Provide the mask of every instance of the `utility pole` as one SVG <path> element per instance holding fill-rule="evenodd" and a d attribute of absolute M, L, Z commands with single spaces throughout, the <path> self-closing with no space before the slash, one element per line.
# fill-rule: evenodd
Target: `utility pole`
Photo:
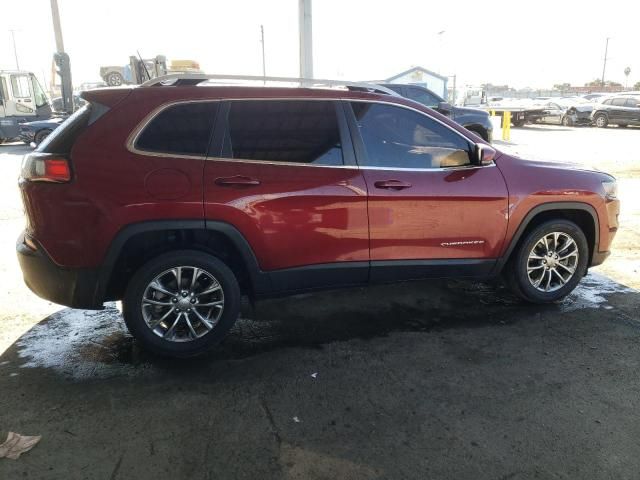
<path fill-rule="evenodd" d="M 262 67 L 263 77 L 266 77 L 266 73 L 265 52 L 265 47 L 264 32 L 264 28 L 262 24 L 260 27 L 261 31 L 261 35 L 262 55 Z"/>
<path fill-rule="evenodd" d="M 71 72 L 69 55 L 65 53 L 64 48 L 61 25 L 57 0 L 51 0 L 51 7 L 53 24 L 56 46 L 56 52 L 54 55 L 54 61 L 57 67 L 57 73 L 60 77 L 61 89 L 61 94 L 63 101 L 63 108 L 68 113 L 72 113 L 74 109 Z"/>
<path fill-rule="evenodd" d="M 313 79 L 313 57 L 312 34 L 312 0 L 298 0 L 299 16 L 299 37 L 300 59 L 300 78 L 304 78 Z"/>
<path fill-rule="evenodd" d="M 610 38 L 611 37 L 607 37 L 606 40 L 605 52 L 604 56 L 603 65 L 603 69 L 601 82 L 601 86 L 604 87 L 605 83 L 605 75 L 607 59 L 608 49 L 608 45 Z"/>
<path fill-rule="evenodd" d="M 11 32 L 13 44 L 14 53 L 16 66 L 16 70 L 20 70 L 17 52 L 16 46 L 15 35 L 15 31 L 17 30 L 12 29 L 8 30 Z"/>

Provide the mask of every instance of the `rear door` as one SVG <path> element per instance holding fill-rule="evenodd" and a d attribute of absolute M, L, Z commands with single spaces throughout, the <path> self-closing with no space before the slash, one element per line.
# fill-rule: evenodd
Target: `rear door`
<path fill-rule="evenodd" d="M 235 226 L 250 244 L 263 271 L 270 271 L 274 290 L 299 289 L 341 283 L 364 283 L 368 277 L 369 246 L 366 201 L 366 184 L 355 162 L 352 144 L 340 102 L 336 100 L 246 100 L 227 101 L 216 126 L 213 150 L 206 163 L 204 177 L 206 222 L 222 221 Z"/>
<path fill-rule="evenodd" d="M 626 104 L 627 109 L 629 113 L 629 124 L 636 125 L 640 125 L 640 99 L 632 97 L 627 99 Z"/>
<path fill-rule="evenodd" d="M 612 99 L 609 114 L 609 122 L 616 124 L 626 124 L 630 122 L 628 109 L 626 107 L 626 98 L 622 97 L 619 97 Z"/>
<path fill-rule="evenodd" d="M 495 166 L 475 166 L 470 163 L 470 151 L 475 147 L 468 139 L 439 121 L 419 111 L 391 104 L 354 101 L 347 104 L 351 128 L 356 132 L 354 140 L 358 161 L 363 171 L 369 194 L 368 206 L 370 230 L 371 279 L 388 280 L 447 275 L 482 275 L 489 272 L 500 252 L 507 227 L 508 193 L 502 175 Z"/>

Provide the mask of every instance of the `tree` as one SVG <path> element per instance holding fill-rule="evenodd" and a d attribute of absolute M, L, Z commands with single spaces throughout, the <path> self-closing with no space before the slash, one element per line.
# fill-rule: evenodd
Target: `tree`
<path fill-rule="evenodd" d="M 638 83 L 637 81 L 633 87 L 634 90 L 640 90 L 640 80 Z"/>
<path fill-rule="evenodd" d="M 569 83 L 563 83 L 559 84 L 554 84 L 553 88 L 555 89 L 553 90 L 565 91 L 569 90 L 571 88 L 571 84 Z"/>
<path fill-rule="evenodd" d="M 587 87 L 595 87 L 602 86 L 602 83 L 600 79 L 596 79 L 584 84 Z"/>

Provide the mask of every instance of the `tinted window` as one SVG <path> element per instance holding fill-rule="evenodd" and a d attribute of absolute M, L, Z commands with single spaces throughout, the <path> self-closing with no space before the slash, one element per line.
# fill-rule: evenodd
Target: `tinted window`
<path fill-rule="evenodd" d="M 371 166 L 395 168 L 437 168 L 470 165 L 470 143 L 460 135 L 425 115 L 404 108 L 388 105 L 360 102 L 351 102 L 367 154 L 366 165 Z"/>
<path fill-rule="evenodd" d="M 174 105 L 163 110 L 143 129 L 136 142 L 135 147 L 140 150 L 173 154 L 192 155 L 202 156 L 206 155 L 213 124 L 218 107 L 218 102 L 194 102 Z"/>
<path fill-rule="evenodd" d="M 612 105 L 615 106 L 625 106 L 626 102 L 626 99 L 624 98 L 615 98 L 614 100 L 613 98 Z"/>
<path fill-rule="evenodd" d="M 343 165 L 342 151 L 335 107 L 335 102 L 323 101 L 252 100 L 231 102 L 225 138 L 223 152 L 223 157 L 240 159 L 303 163 L 321 165 Z"/>
<path fill-rule="evenodd" d="M 628 98 L 625 105 L 627 107 L 638 108 L 638 106 L 640 103 L 640 99 L 634 98 Z"/>
<path fill-rule="evenodd" d="M 433 94 L 425 90 L 419 88 L 413 87 L 407 87 L 407 96 L 411 99 L 429 107 L 437 107 L 442 100 Z"/>
<path fill-rule="evenodd" d="M 611 105 L 612 101 L 611 99 L 608 99 L 602 102 L 605 105 Z"/>

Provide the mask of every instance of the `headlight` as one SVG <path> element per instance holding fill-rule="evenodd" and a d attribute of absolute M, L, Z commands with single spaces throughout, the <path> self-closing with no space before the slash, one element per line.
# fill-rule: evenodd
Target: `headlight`
<path fill-rule="evenodd" d="M 614 179 L 610 181 L 603 181 L 602 183 L 604 191 L 605 197 L 608 200 L 617 200 L 618 190 L 617 183 Z"/>

